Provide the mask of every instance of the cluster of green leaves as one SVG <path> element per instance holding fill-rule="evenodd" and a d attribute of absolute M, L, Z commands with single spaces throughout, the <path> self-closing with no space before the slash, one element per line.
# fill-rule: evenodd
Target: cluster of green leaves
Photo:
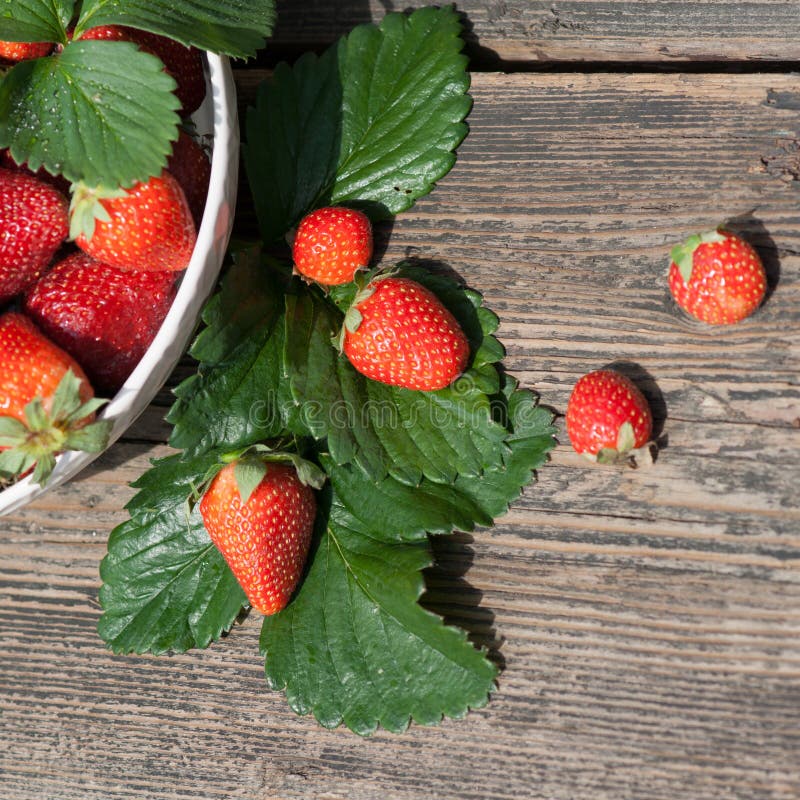
<path fill-rule="evenodd" d="M 102 567 L 100 636 L 117 652 L 159 652 L 205 646 L 231 628 L 246 601 L 187 498 L 224 454 L 258 443 L 289 440 L 324 470 L 328 482 L 319 494 L 316 531 L 304 578 L 287 609 L 264 620 L 261 641 L 269 686 L 285 691 L 291 707 L 329 727 L 343 724 L 364 735 L 381 726 L 401 731 L 412 719 L 428 725 L 486 703 L 497 672 L 487 653 L 475 648 L 464 631 L 447 625 L 418 602 L 425 588 L 421 572 L 433 562 L 428 537 L 492 524 L 532 479 L 553 444 L 552 416 L 499 367 L 504 351 L 493 335 L 499 322 L 477 293 L 439 272 L 406 262 L 396 269 L 431 288 L 456 317 L 471 341 L 471 369 L 449 388 L 428 394 L 378 384 L 357 373 L 331 342 L 342 325 L 349 288 L 329 295 L 292 277 L 289 265 L 266 258 L 256 248 L 239 253 L 203 314 L 204 327 L 191 349 L 199 369 L 179 387 L 170 415 L 177 454 L 157 463 L 137 483 L 128 521 L 113 531 Z M 282 236 L 303 213 L 320 203 L 355 199 L 376 217 L 393 213 L 424 194 L 452 166 L 454 146 L 464 137 L 468 82 L 457 13 L 448 8 L 389 15 L 380 27 L 362 26 L 324 55 L 276 71 L 248 118 L 247 164 L 266 239 Z M 307 130 L 321 97 L 335 85 L 339 104 L 328 107 L 326 136 Z M 425 106 L 417 121 L 408 111 Z M 391 186 L 411 187 L 398 195 Z"/>
<path fill-rule="evenodd" d="M 17 64 L 0 81 L 0 147 L 9 148 L 15 161 L 63 175 L 71 182 L 83 181 L 90 185 L 129 186 L 160 172 L 178 134 L 179 104 L 174 94 L 175 80 L 164 72 L 161 61 L 128 42 L 80 40 L 81 33 L 101 25 L 123 25 L 170 37 L 184 44 L 212 52 L 243 58 L 254 56 L 271 30 L 275 19 L 274 0 L 225 0 L 212 4 L 198 0 L 17 0 L 0 17 L 0 41 L 51 42 L 58 46 L 50 56 Z"/>

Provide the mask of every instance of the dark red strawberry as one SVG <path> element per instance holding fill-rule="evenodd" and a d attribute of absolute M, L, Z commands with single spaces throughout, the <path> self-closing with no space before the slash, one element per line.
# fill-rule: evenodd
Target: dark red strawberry
<path fill-rule="evenodd" d="M 568 402 L 566 417 L 566 427 L 573 449 L 577 452 L 601 463 L 629 460 L 637 455 L 646 459 L 649 454 L 648 444 L 652 433 L 652 415 L 646 399 L 636 385 L 624 375 L 612 370 L 597 370 L 581 377 L 574 387 Z"/>
<path fill-rule="evenodd" d="M 51 186 L 24 172 L 0 169 L 0 304 L 26 289 L 49 265 L 55 253 L 68 236 L 68 204 L 66 198 Z"/>
<path fill-rule="evenodd" d="M 372 257 L 373 243 L 371 223 L 366 215 L 359 211 L 343 207 L 324 207 L 311 212 L 302 219 L 296 233 L 293 244 L 293 258 L 296 270 L 302 275 L 323 285 L 339 285 L 352 281 L 357 270 L 367 267 Z"/>
<path fill-rule="evenodd" d="M 300 579 L 309 549 L 316 512 L 316 502 L 313 490 L 302 482 L 293 466 L 277 463 L 264 464 L 263 476 L 252 491 L 242 492 L 236 476 L 237 463 L 226 465 L 215 477 L 204 494 L 200 503 L 200 512 L 210 538 L 221 552 L 254 608 L 266 615 L 275 614 L 286 606 Z"/>
<path fill-rule="evenodd" d="M 184 192 L 174 177 L 164 170 L 161 175 L 127 189 L 109 190 L 91 188 L 81 184 L 74 185 L 71 207 L 70 233 L 80 248 L 96 259 L 121 269 L 148 270 L 183 270 L 188 266 L 196 240 L 195 226 Z"/>
<path fill-rule="evenodd" d="M 54 44 L 46 42 L 18 42 L 0 41 L 0 59 L 4 59 L 8 61 L 15 62 L 40 58 L 46 56 L 53 50 Z"/>
<path fill-rule="evenodd" d="M 211 170 L 211 164 L 206 150 L 182 129 L 178 139 L 173 144 L 173 150 L 167 164 L 167 171 L 174 176 L 183 189 L 198 231 L 199 230 L 203 215 L 208 192 Z"/>
<path fill-rule="evenodd" d="M 192 47 L 187 47 L 169 38 L 148 32 L 124 26 L 107 25 L 93 28 L 81 34 L 80 39 L 119 41 L 129 41 L 138 45 L 142 50 L 160 58 L 165 67 L 165 71 L 176 81 L 177 87 L 175 93 L 181 103 L 181 115 L 188 116 L 199 108 L 206 96 L 206 85 L 201 51 Z"/>
<path fill-rule="evenodd" d="M 176 292 L 177 273 L 170 271 L 141 271 L 121 270 L 98 261 L 83 253 L 76 253 L 59 262 L 38 281 L 25 298 L 24 309 L 48 337 L 80 362 L 96 389 L 105 393 L 114 393 L 121 387 L 147 350 L 168 312 Z"/>
<path fill-rule="evenodd" d="M 671 291 L 678 305 L 694 317 L 709 324 L 732 324 L 740 321 L 754 312 L 762 302 L 766 292 L 766 274 L 761 260 L 754 248 L 742 239 L 729 231 L 719 229 L 690 237 L 684 244 L 673 248 L 668 280 Z"/>
<path fill-rule="evenodd" d="M 104 401 L 95 400 L 93 389 L 83 371 L 76 361 L 44 336 L 29 319 L 20 313 L 10 312 L 0 316 L 0 452 L 0 478 L 11 478 L 21 476 L 35 466 L 34 480 L 41 483 L 46 481 L 55 464 L 55 454 L 67 449 L 76 449 L 97 452 L 105 449 L 111 425 L 106 421 L 92 422 L 96 411 Z"/>
<path fill-rule="evenodd" d="M 415 281 L 398 277 L 386 277 L 375 280 L 357 296 L 345 319 L 343 351 L 355 369 L 371 379 L 395 386 L 424 391 L 439 390 L 451 384 L 466 368 L 470 352 L 469 344 L 457 321 L 433 293 Z"/>

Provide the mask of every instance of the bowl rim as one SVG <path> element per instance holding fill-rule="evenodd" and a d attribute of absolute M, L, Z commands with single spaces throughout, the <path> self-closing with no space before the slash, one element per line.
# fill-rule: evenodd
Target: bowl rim
<path fill-rule="evenodd" d="M 164 321 L 145 354 L 127 380 L 97 417 L 113 421 L 106 452 L 146 409 L 172 372 L 185 351 L 203 306 L 216 284 L 232 230 L 238 180 L 239 130 L 235 85 L 229 58 L 206 52 L 213 142 L 209 190 L 192 257 L 181 279 L 176 296 Z M 70 451 L 58 455 L 53 473 L 45 486 L 36 483 L 28 476 L 0 491 L 0 516 L 11 513 L 75 476 L 102 454 Z"/>

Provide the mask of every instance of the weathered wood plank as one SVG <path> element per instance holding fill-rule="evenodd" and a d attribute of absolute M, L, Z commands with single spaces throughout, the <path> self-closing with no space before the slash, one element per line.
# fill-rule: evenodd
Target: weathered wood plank
<path fill-rule="evenodd" d="M 469 799 L 600 800 L 795 800 L 800 794 L 800 510 L 795 487 L 800 468 L 800 185 L 767 156 L 793 152 L 798 124 L 794 75 L 475 75 L 471 131 L 453 171 L 432 195 L 378 234 L 387 262 L 409 256 L 445 263 L 483 292 L 500 315 L 511 370 L 561 414 L 576 377 L 593 367 L 620 362 L 643 382 L 668 443 L 652 470 L 626 471 L 593 467 L 572 453 L 559 417 L 560 443 L 537 480 L 495 528 L 436 542 L 437 566 L 428 573 L 425 604 L 470 629 L 476 642 L 494 646 L 504 669 L 490 705 L 460 721 L 362 741 L 343 731 L 327 732 L 289 712 L 282 697 L 266 691 L 258 655 L 258 620 L 253 616 L 209 650 L 162 658 L 111 656 L 96 638 L 98 561 L 132 491 L 126 484 L 164 453 L 166 393 L 83 477 L 0 522 L 0 768 L 4 800 L 88 800 L 205 798 L 368 800 Z M 668 299 L 665 256 L 676 237 L 753 209 L 743 226 L 769 260 L 775 291 L 755 317 L 731 329 L 711 330 L 688 321 Z M 259 75 L 240 75 L 245 103 Z M 241 231 L 253 230 L 244 205 Z"/>
<path fill-rule="evenodd" d="M 779 0 L 753 0 L 744 3 L 727 0 L 515 0 L 465 0 L 457 5 L 465 17 L 469 52 L 478 62 L 492 64 L 499 60 L 544 62 L 563 61 L 700 61 L 747 60 L 763 62 L 800 58 L 800 10 L 796 3 Z M 301 4 L 287 0 L 278 3 L 278 24 L 271 43 L 280 49 L 326 45 L 359 23 L 379 21 L 388 11 L 399 11 L 429 5 L 423 2 L 395 3 L 388 0 L 312 0 Z"/>

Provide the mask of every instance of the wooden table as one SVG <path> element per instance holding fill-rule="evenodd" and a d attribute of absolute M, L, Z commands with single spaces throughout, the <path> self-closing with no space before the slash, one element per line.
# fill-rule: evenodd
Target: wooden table
<path fill-rule="evenodd" d="M 795 0 L 629 2 L 623 0 L 465 0 L 475 104 L 457 165 L 434 193 L 379 232 L 389 260 L 415 254 L 448 263 L 500 313 L 509 369 L 559 414 L 560 443 L 532 486 L 498 525 L 440 546 L 425 602 L 494 647 L 505 665 L 491 703 L 460 721 L 362 740 L 345 730 L 327 731 L 289 711 L 282 695 L 266 690 L 258 649 L 259 620 L 253 616 L 208 650 L 160 658 L 111 656 L 96 635 L 98 567 L 109 531 L 124 519 L 130 481 L 166 452 L 168 387 L 127 435 L 78 480 L 0 522 L 0 796 L 6 800 L 340 799 L 377 800 L 540 798 L 544 800 L 798 800 L 800 789 L 800 147 L 800 7 Z M 669 247 L 684 236 L 728 218 L 762 251 L 773 292 L 756 316 L 732 328 L 712 329 L 692 322 L 672 305 L 665 280 Z M 665 446 L 654 469 L 635 471 L 593 467 L 573 453 L 563 431 L 563 412 L 573 382 L 584 372 L 613 362 L 637 376 L 652 402 Z M 272 58 L 322 46 L 357 23 L 379 18 L 396 4 L 384 0 L 285 0 L 274 45 L 257 66 L 237 72 L 244 107 Z M 238 233 L 252 233 L 255 221 L 243 194 Z"/>

